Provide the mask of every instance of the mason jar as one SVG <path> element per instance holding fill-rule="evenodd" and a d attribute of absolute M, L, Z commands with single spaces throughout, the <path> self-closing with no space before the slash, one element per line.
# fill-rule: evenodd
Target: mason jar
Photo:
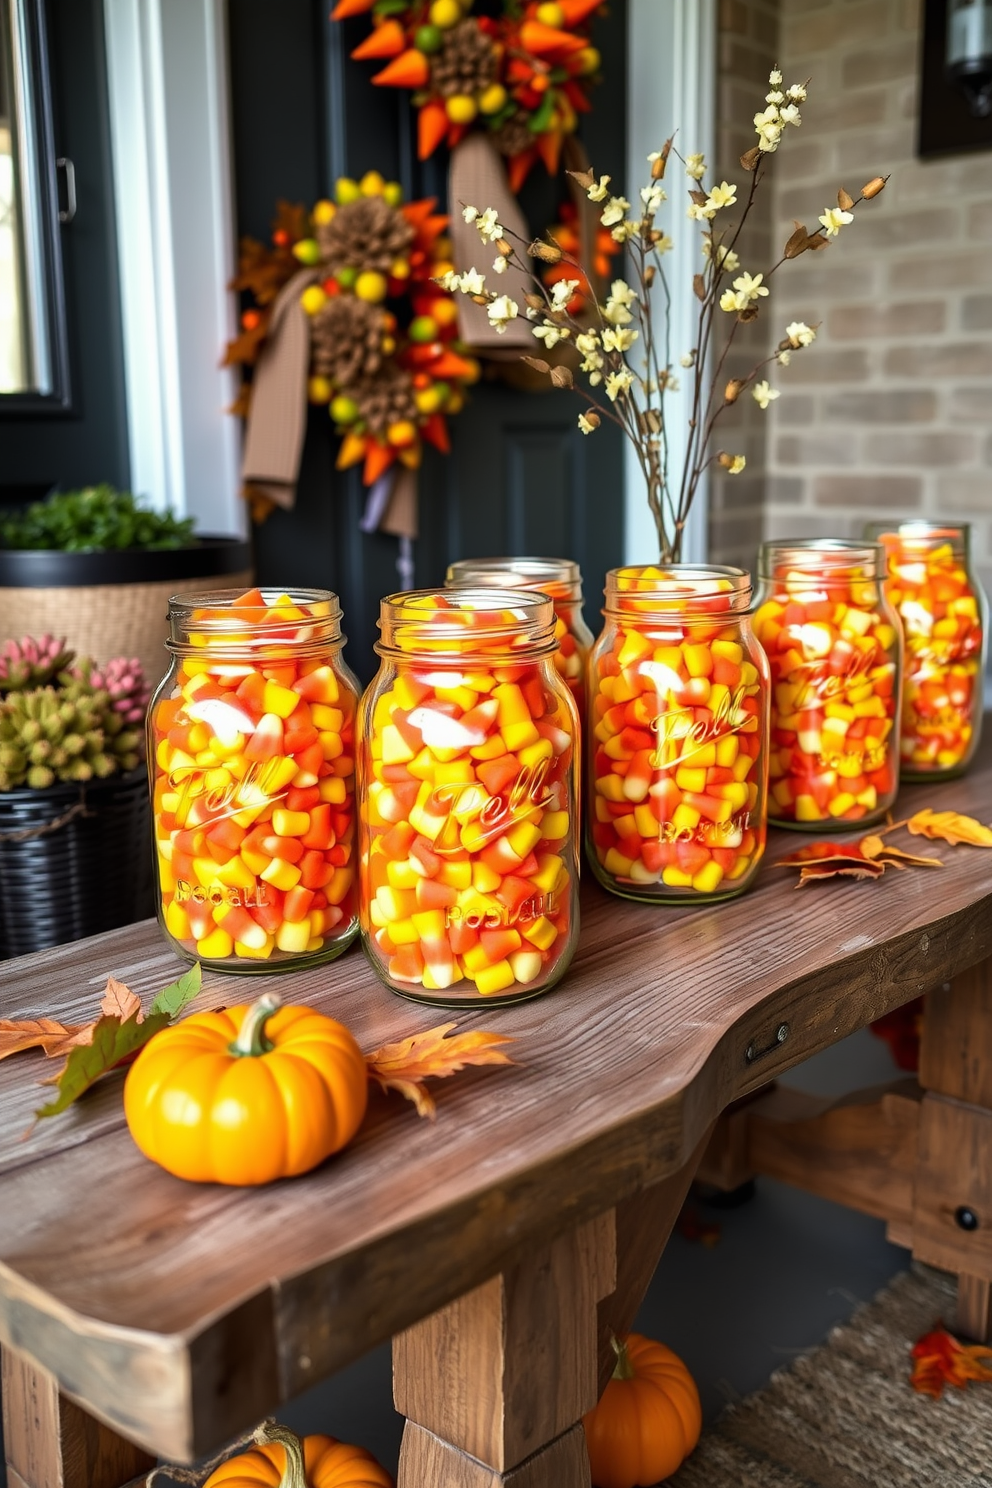
<path fill-rule="evenodd" d="M 273 972 L 334 959 L 354 938 L 358 929 L 355 848 L 355 721 L 359 685 L 342 658 L 341 610 L 337 596 L 325 590 L 253 590 L 246 593 L 230 590 L 172 597 L 169 608 L 171 666 L 149 705 L 148 729 L 159 919 L 178 954 L 220 971 Z"/>
<path fill-rule="evenodd" d="M 555 613 L 555 633 L 558 643 L 555 664 L 569 687 L 576 702 L 580 720 L 585 717 L 585 669 L 593 638 L 582 615 L 582 585 L 580 567 L 575 561 L 553 558 L 504 558 L 464 559 L 449 565 L 446 576 L 446 587 L 492 587 L 502 589 L 526 588 L 546 593 L 553 600 Z"/>
<path fill-rule="evenodd" d="M 752 883 L 764 851 L 766 836 L 768 666 L 751 628 L 750 576 L 735 567 L 623 567 L 607 574 L 604 630 L 593 646 L 589 669 L 587 836 L 589 861 L 601 885 L 622 897 L 661 903 L 703 903 L 739 895 Z"/>
<path fill-rule="evenodd" d="M 899 746 L 902 778 L 936 780 L 951 778 L 966 769 L 979 743 L 983 708 L 983 678 L 987 646 L 988 608 L 985 594 L 969 563 L 969 524 L 933 524 L 922 521 L 871 524 L 865 532 L 884 546 L 888 568 L 888 595 L 901 620 L 904 634 L 905 657 Z"/>
<path fill-rule="evenodd" d="M 769 765 L 769 819 L 776 824 L 799 829 L 819 829 L 825 824 L 870 824 L 883 818 L 894 800 L 898 784 L 898 722 L 902 665 L 902 638 L 899 620 L 886 594 L 885 552 L 879 543 L 815 539 L 764 543 L 759 556 L 759 594 L 754 629 L 769 659 L 772 683 Z"/>
<path fill-rule="evenodd" d="M 404 996 L 442 1004 L 512 1003 L 547 990 L 562 977 L 574 950 L 578 929 L 576 754 L 577 719 L 574 703 L 556 668 L 555 614 L 551 600 L 538 592 L 466 588 L 397 594 L 382 600 L 378 651 L 382 667 L 362 699 L 359 736 L 360 908 L 363 942 L 372 966 L 388 987 Z"/>

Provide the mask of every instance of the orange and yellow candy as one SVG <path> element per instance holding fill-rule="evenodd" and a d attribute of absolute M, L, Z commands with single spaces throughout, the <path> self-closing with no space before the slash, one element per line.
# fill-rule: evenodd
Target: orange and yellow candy
<path fill-rule="evenodd" d="M 539 596 L 498 594 L 472 590 L 473 598 L 501 605 L 475 612 L 463 591 L 396 597 L 405 622 L 393 628 L 388 649 L 385 619 L 383 656 L 391 657 L 363 701 L 361 788 L 362 929 L 368 956 L 389 987 L 431 1001 L 526 997 L 554 983 L 567 966 L 577 933 L 577 866 L 574 842 L 574 717 L 568 696 L 547 660 L 525 655 L 535 647 L 525 636 L 520 617 L 540 609 L 550 641 L 551 606 Z"/>
<path fill-rule="evenodd" d="M 982 683 L 984 640 L 983 596 L 968 572 L 961 528 L 929 529 L 924 533 L 913 533 L 912 523 L 907 531 L 900 529 L 878 534 L 887 552 L 890 597 L 902 621 L 905 640 L 905 669 L 901 718 L 900 751 L 903 774 L 933 777 L 957 772 L 967 764 L 977 746 L 982 714 Z"/>
<path fill-rule="evenodd" d="M 338 660 L 336 601 L 317 597 L 306 603 L 284 594 L 270 601 L 255 589 L 219 607 L 191 609 L 182 617 L 176 663 L 149 713 L 150 751 L 155 771 L 153 805 L 161 919 L 168 934 L 185 954 L 215 965 L 276 965 L 303 957 L 330 957 L 346 947 L 357 929 L 354 847 L 354 724 L 357 700 L 354 682 Z"/>
<path fill-rule="evenodd" d="M 766 833 L 764 740 L 767 711 L 767 667 L 740 611 L 738 571 L 709 570 L 692 580 L 658 567 L 619 569 L 608 576 L 605 630 L 593 650 L 590 668 L 590 789 L 588 831 L 593 867 L 604 886 L 631 897 L 666 900 L 739 893 L 747 886 L 763 853 Z"/>
<path fill-rule="evenodd" d="M 755 632 L 769 659 L 772 683 L 769 765 L 769 819 L 796 826 L 880 818 L 894 799 L 899 777 L 894 729 L 898 710 L 901 645 L 899 623 L 883 594 L 875 547 L 812 543 L 783 545 L 782 561 L 769 544 L 763 556 L 765 587 L 755 617 Z"/>

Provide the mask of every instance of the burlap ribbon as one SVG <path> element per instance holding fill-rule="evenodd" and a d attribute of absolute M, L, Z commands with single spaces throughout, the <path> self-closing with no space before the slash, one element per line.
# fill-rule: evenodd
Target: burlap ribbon
<path fill-rule="evenodd" d="M 281 508 L 293 508 L 307 418 L 307 386 L 310 357 L 310 330 L 307 316 L 300 303 L 301 292 L 318 277 L 314 269 L 302 269 L 285 285 L 274 302 L 269 332 L 255 368 L 242 462 L 242 486 L 264 495 Z"/>

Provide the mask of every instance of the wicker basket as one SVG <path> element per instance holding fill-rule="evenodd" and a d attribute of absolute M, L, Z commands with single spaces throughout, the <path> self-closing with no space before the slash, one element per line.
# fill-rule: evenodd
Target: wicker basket
<path fill-rule="evenodd" d="M 137 656 L 152 687 L 166 673 L 168 658 L 166 650 L 168 598 L 185 588 L 248 587 L 254 579 L 250 543 L 235 538 L 203 537 L 195 547 L 174 550 L 76 553 L 0 550 L 0 642 L 25 635 L 62 634 L 79 656 L 89 656 L 102 663 L 114 656 Z"/>
<path fill-rule="evenodd" d="M 6 958 L 48 948 L 134 922 L 154 914 L 148 780 L 144 764 L 131 773 L 85 784 L 58 784 L 43 790 L 20 788 L 0 794 L 0 957 Z"/>

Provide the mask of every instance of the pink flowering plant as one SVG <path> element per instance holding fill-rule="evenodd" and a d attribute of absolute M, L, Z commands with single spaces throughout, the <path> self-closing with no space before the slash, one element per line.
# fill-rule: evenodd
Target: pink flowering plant
<path fill-rule="evenodd" d="M 882 190 L 887 178 L 874 177 L 855 198 L 841 187 L 835 205 L 824 208 L 812 233 L 798 221 L 775 262 L 754 273 L 742 266 L 739 250 L 742 232 L 754 207 L 768 156 L 776 152 L 789 129 L 799 127 L 808 85 L 797 83 L 783 89 L 782 73 L 773 69 L 764 108 L 753 116 L 758 142 L 740 158 L 748 179 L 741 200 L 735 183 L 706 184 L 707 163 L 701 154 L 680 155 L 672 138 L 647 158 L 651 170 L 633 211 L 625 196 L 611 194 L 610 176 L 570 172 L 594 203 L 601 204 L 600 223 L 628 250 L 628 278 L 615 278 L 605 301 L 575 315 L 568 308 L 581 284 L 594 282 L 589 267 L 564 252 L 551 236 L 528 243 L 503 230 L 495 209 L 463 205 L 463 218 L 476 226 L 482 244 L 495 250 L 493 273 L 502 275 L 511 264 L 528 276 L 523 308 L 510 295 L 487 287 L 487 276 L 473 267 L 464 273 L 448 272 L 440 282 L 486 306 L 489 320 L 499 334 L 521 314 L 533 323 L 533 335 L 546 352 L 574 347 L 570 361 L 527 355 L 523 359 L 556 387 L 581 392 L 587 405 L 577 419 L 583 435 L 595 432 L 605 417 L 621 427 L 636 451 L 657 533 L 661 562 L 679 562 L 687 518 L 704 472 L 714 463 L 734 476 L 745 468 L 745 456 L 713 448 L 715 429 L 723 413 L 748 391 L 762 410 L 779 396 L 767 373 L 813 343 L 818 327 L 792 321 L 771 350 L 743 376 L 727 377 L 725 368 L 740 327 L 766 313 L 773 278 L 783 264 L 809 251 L 821 251 L 853 221 L 855 210 Z M 678 365 L 690 380 L 688 441 L 682 470 L 670 469 L 666 395 L 679 388 L 669 329 L 671 294 L 664 261 L 674 242 L 662 224 L 667 195 L 663 182 L 672 156 L 679 161 L 689 182 L 687 218 L 699 231 L 702 266 L 691 284 L 699 306 L 693 345 L 680 351 Z M 548 288 L 535 276 L 527 259 L 576 268 L 576 278 L 560 277 Z M 660 295 L 664 314 L 652 315 L 652 296 Z M 574 368 L 586 378 L 577 384 Z"/>

